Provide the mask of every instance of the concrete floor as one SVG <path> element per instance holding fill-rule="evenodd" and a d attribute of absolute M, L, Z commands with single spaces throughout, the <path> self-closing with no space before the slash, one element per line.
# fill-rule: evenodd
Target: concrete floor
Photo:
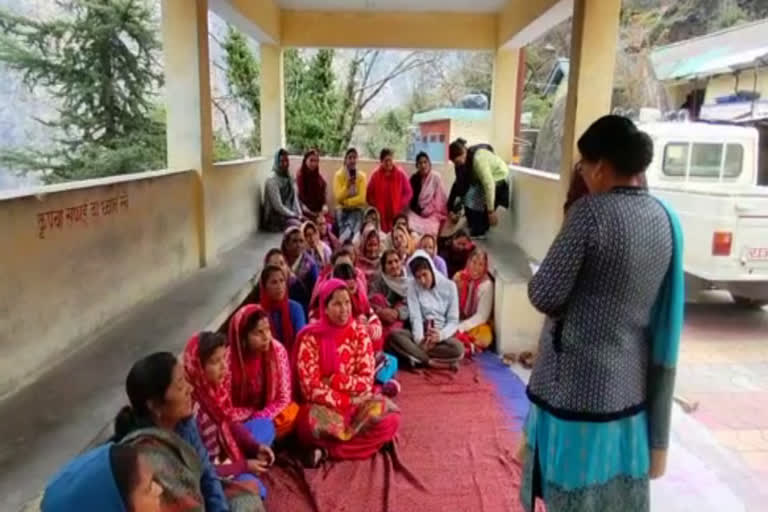
<path fill-rule="evenodd" d="M 703 295 L 698 302 L 687 306 L 675 394 L 690 402 L 698 402 L 698 409 L 689 415 L 676 403 L 673 410 L 672 434 L 667 473 L 664 478 L 652 482 L 652 512 L 768 512 L 768 312 L 746 310 L 733 305 L 728 295 L 714 292 Z M 515 365 L 514 371 L 526 381 L 531 373 Z"/>
<path fill-rule="evenodd" d="M 251 289 L 250 280 L 261 266 L 264 254 L 271 247 L 279 245 L 279 236 L 260 233 L 258 240 L 251 238 L 221 256 L 217 264 L 196 272 L 158 296 L 139 305 L 115 321 L 106 329 L 94 335 L 85 348 L 76 352 L 29 387 L 0 404 L 0 471 L 0 512 L 18 511 L 26 501 L 35 497 L 55 470 L 107 430 L 120 405 L 125 403 L 124 379 L 132 362 L 154 351 L 167 350 L 178 354 L 192 333 L 219 326 Z"/>

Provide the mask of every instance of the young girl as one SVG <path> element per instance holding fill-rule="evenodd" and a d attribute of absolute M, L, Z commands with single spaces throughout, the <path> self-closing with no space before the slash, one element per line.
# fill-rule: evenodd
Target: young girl
<path fill-rule="evenodd" d="M 231 396 L 231 376 L 229 372 L 227 342 L 226 337 L 219 333 L 203 332 L 189 339 L 184 354 L 184 367 L 187 380 L 192 386 L 193 405 L 199 432 L 220 477 L 241 480 L 259 481 L 256 476 L 265 472 L 274 461 L 274 455 L 269 446 L 275 438 L 275 429 L 270 419 L 253 418 L 253 409 L 233 407 Z M 265 488 L 258 482 L 262 497 L 266 494 Z"/>

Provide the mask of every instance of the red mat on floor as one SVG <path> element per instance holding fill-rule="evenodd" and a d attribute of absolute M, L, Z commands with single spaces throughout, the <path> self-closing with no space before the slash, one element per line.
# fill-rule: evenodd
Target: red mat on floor
<path fill-rule="evenodd" d="M 305 469 L 296 465 L 275 467 L 265 479 L 270 492 L 266 504 L 269 510 L 297 512 L 311 511 L 418 512 L 446 511 L 457 512 L 504 512 L 521 510 L 518 498 L 520 471 L 513 459 L 519 434 L 510 430 L 510 422 L 499 403 L 492 383 L 483 376 L 477 364 L 468 363 L 456 374 L 441 372 L 414 374 L 401 372 L 398 376 L 404 390 L 396 400 L 402 411 L 402 422 L 395 453 L 380 453 L 370 460 L 360 461 L 326 462 L 320 469 Z"/>

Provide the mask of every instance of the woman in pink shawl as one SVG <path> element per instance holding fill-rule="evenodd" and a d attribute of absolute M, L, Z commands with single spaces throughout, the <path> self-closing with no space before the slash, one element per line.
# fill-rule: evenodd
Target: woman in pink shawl
<path fill-rule="evenodd" d="M 438 235 L 442 223 L 447 217 L 447 201 L 440 175 L 432 171 L 429 156 L 421 151 L 416 158 L 417 173 L 413 174 L 410 179 L 413 196 L 410 202 L 410 211 L 408 217 L 411 228 L 418 233 L 423 234 Z"/>
<path fill-rule="evenodd" d="M 345 281 L 330 279 L 322 284 L 320 292 L 320 319 L 310 324 L 299 333 L 295 347 L 295 365 L 301 400 L 301 407 L 297 423 L 298 440 L 306 446 L 315 448 L 314 464 L 318 463 L 325 454 L 335 459 L 367 459 L 393 440 L 399 427 L 400 414 L 397 408 L 388 398 L 374 393 L 375 360 L 372 345 L 365 326 L 357 322 L 352 312 L 352 301 Z"/>

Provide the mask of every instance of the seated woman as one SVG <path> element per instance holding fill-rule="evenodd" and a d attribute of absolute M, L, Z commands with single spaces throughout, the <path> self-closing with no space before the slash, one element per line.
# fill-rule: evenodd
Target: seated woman
<path fill-rule="evenodd" d="M 260 304 L 264 311 L 268 314 L 273 336 L 278 340 L 289 350 L 294 345 L 295 335 L 306 324 L 306 315 L 301 305 L 288 297 L 285 274 L 283 270 L 276 266 L 268 266 L 261 272 L 260 286 L 261 290 L 260 297 Z"/>
<path fill-rule="evenodd" d="M 402 261 L 406 261 L 412 253 L 414 248 L 410 234 L 406 227 L 400 224 L 396 224 L 390 235 L 388 248 L 395 250 L 400 257 Z"/>
<path fill-rule="evenodd" d="M 301 166 L 297 174 L 298 196 L 303 216 L 317 223 L 324 222 L 329 215 L 329 211 L 326 202 L 326 197 L 327 184 L 320 172 L 319 163 L 319 154 L 317 150 L 311 149 L 304 154 Z"/>
<path fill-rule="evenodd" d="M 315 464 L 326 454 L 335 459 L 364 459 L 372 456 L 395 438 L 400 422 L 400 414 L 396 406 L 386 397 L 374 394 L 374 374 L 375 366 L 373 349 L 365 326 L 358 323 L 352 312 L 352 301 L 345 282 L 335 278 L 323 283 L 320 293 L 320 320 L 310 324 L 298 335 L 295 362 L 302 401 L 297 427 L 298 438 L 302 444 L 315 448 Z"/>
<path fill-rule="evenodd" d="M 272 266 L 277 266 L 281 268 L 288 277 L 287 280 L 289 295 L 289 299 L 296 301 L 307 311 L 312 291 L 307 289 L 303 282 L 298 279 L 293 273 L 287 263 L 281 249 L 277 248 L 272 248 L 267 253 L 264 260 L 263 267 Z M 245 303 L 260 303 L 260 284 L 261 278 L 255 289 L 255 296 L 252 301 L 250 297 Z"/>
<path fill-rule="evenodd" d="M 281 232 L 289 226 L 297 226 L 300 222 L 302 216 L 295 179 L 290 175 L 288 152 L 281 148 L 276 155 L 273 167 L 273 175 L 267 179 L 264 185 L 264 215 L 263 228 L 272 232 Z"/>
<path fill-rule="evenodd" d="M 464 355 L 464 346 L 456 337 L 459 320 L 458 296 L 455 284 L 437 272 L 431 259 L 425 251 L 418 250 L 408 263 L 413 278 L 409 279 L 407 287 L 407 301 L 411 328 L 410 332 L 405 330 L 392 331 L 387 341 L 389 349 L 403 357 L 406 363 L 412 365 L 425 365 L 429 367 L 458 369 L 458 363 Z"/>
<path fill-rule="evenodd" d="M 391 149 L 385 148 L 380 151 L 380 164 L 372 173 L 367 188 L 367 202 L 378 210 L 381 220 L 381 228 L 384 233 L 389 233 L 392 228 L 394 217 L 406 209 L 413 195 L 407 174 L 402 168 L 394 163 L 394 154 Z"/>
<path fill-rule="evenodd" d="M 378 270 L 382 247 L 380 241 L 377 230 L 372 223 L 368 223 L 363 231 L 358 250 L 357 266 L 364 274 L 368 283 Z"/>
<path fill-rule="evenodd" d="M 307 221 L 301 225 L 301 232 L 305 238 L 308 253 L 314 260 L 318 267 L 318 270 L 321 271 L 330 264 L 330 260 L 332 253 L 330 247 L 320 239 L 319 232 L 315 223 L 311 221 Z"/>
<path fill-rule="evenodd" d="M 466 230 L 461 229 L 456 232 L 441 250 L 440 254 L 444 259 L 446 263 L 448 272 L 447 277 L 452 280 L 455 273 L 465 268 L 467 261 L 475 246 Z"/>
<path fill-rule="evenodd" d="M 179 503 L 185 503 L 187 510 L 224 512 L 229 511 L 260 511 L 264 509 L 256 482 L 233 482 L 219 479 L 198 431 L 197 425 L 193 416 L 192 389 L 186 380 L 183 367 L 170 352 L 157 352 L 137 361 L 132 367 L 126 379 L 126 390 L 131 405 L 121 409 L 115 420 L 115 432 L 112 440 L 123 445 L 136 447 L 152 468 L 154 479 L 163 489 L 161 497 L 161 510 L 166 511 L 178 510 Z M 261 461 L 269 464 L 270 460 L 265 458 Z"/>
<path fill-rule="evenodd" d="M 415 245 L 415 241 L 419 239 L 419 234 L 412 229 L 409 222 L 408 216 L 404 213 L 400 213 L 394 217 L 393 226 L 393 230 L 398 227 L 404 228 L 409 235 L 410 251 L 411 253 L 416 249 Z"/>
<path fill-rule="evenodd" d="M 262 308 L 256 305 L 245 305 L 236 312 L 229 325 L 229 366 L 232 375 L 231 384 L 233 402 L 236 406 L 249 408 L 252 412 L 252 418 L 267 418 L 273 422 L 277 438 L 283 438 L 292 431 L 298 410 L 298 405 L 292 401 L 292 380 L 288 352 L 272 335 L 268 317 Z"/>
<path fill-rule="evenodd" d="M 162 512 L 160 497 L 163 490 L 157 482 L 150 462 L 135 447 L 109 443 L 98 447 L 77 457 L 68 463 L 51 479 L 46 487 L 40 507 L 41 512 L 67 512 L 79 510 L 90 510 L 102 512 Z"/>
<path fill-rule="evenodd" d="M 371 206 L 367 208 L 364 212 L 363 222 L 360 228 L 360 231 L 356 233 L 352 241 L 356 248 L 360 246 L 361 239 L 363 232 L 367 226 L 372 223 L 375 227 L 380 239 L 382 246 L 384 246 L 387 242 L 388 235 L 381 230 L 381 222 L 379 213 L 376 208 Z"/>
<path fill-rule="evenodd" d="M 479 349 L 486 349 L 493 340 L 493 330 L 490 324 L 494 298 L 494 284 L 488 272 L 488 255 L 483 249 L 475 248 L 468 259 L 465 269 L 455 274 L 453 279 L 456 284 L 459 296 L 459 306 L 460 322 L 458 328 L 460 335 L 466 336 L 473 346 Z"/>
<path fill-rule="evenodd" d="M 447 199 L 439 173 L 432 172 L 431 162 L 428 155 L 424 152 L 420 152 L 416 158 L 416 164 L 417 172 L 411 176 L 410 181 L 413 193 L 410 203 L 410 211 L 408 215 L 408 221 L 415 231 L 422 234 L 428 234 L 436 237 L 439 232 L 441 224 L 447 217 L 448 213 L 446 205 Z"/>
<path fill-rule="evenodd" d="M 346 263 L 338 263 L 333 269 L 332 278 L 339 279 L 345 282 L 351 297 L 353 314 L 358 323 L 367 326 L 369 336 L 371 340 L 375 353 L 381 352 L 383 345 L 383 330 L 381 322 L 371 307 L 367 295 L 367 286 L 365 282 L 359 279 L 354 267 Z"/>
<path fill-rule="evenodd" d="M 304 285 L 305 289 L 310 291 L 314 289 L 319 273 L 319 266 L 311 256 L 307 253 L 305 240 L 300 226 L 294 226 L 285 230 L 281 245 L 281 249 L 284 257 L 291 271 L 299 280 Z"/>
<path fill-rule="evenodd" d="M 409 315 L 406 302 L 407 290 L 407 276 L 401 260 L 396 251 L 389 249 L 384 252 L 380 259 L 380 270 L 369 284 L 369 296 L 372 309 L 382 322 L 383 328 L 382 338 L 386 341 L 390 333 L 394 330 L 403 329 Z"/>
<path fill-rule="evenodd" d="M 317 225 L 319 235 L 320 239 L 330 247 L 332 251 L 337 251 L 341 247 L 341 243 L 337 237 L 333 234 L 331 227 L 331 222 L 327 221 L 319 221 Z"/>
<path fill-rule="evenodd" d="M 262 498 L 266 498 L 266 490 L 256 475 L 265 472 L 275 457 L 270 447 L 275 437 L 275 428 L 270 418 L 254 417 L 254 409 L 233 406 L 231 395 L 231 376 L 229 369 L 227 338 L 222 333 L 202 332 L 189 339 L 184 352 L 184 368 L 187 380 L 192 386 L 193 408 L 201 437 L 219 476 L 223 478 L 233 478 L 237 481 L 254 481 L 259 486 Z"/>
<path fill-rule="evenodd" d="M 446 262 L 441 256 L 437 254 L 437 241 L 435 236 L 431 234 L 425 234 L 420 238 L 418 248 L 423 250 L 429 254 L 438 271 L 444 276 L 448 275 Z"/>

